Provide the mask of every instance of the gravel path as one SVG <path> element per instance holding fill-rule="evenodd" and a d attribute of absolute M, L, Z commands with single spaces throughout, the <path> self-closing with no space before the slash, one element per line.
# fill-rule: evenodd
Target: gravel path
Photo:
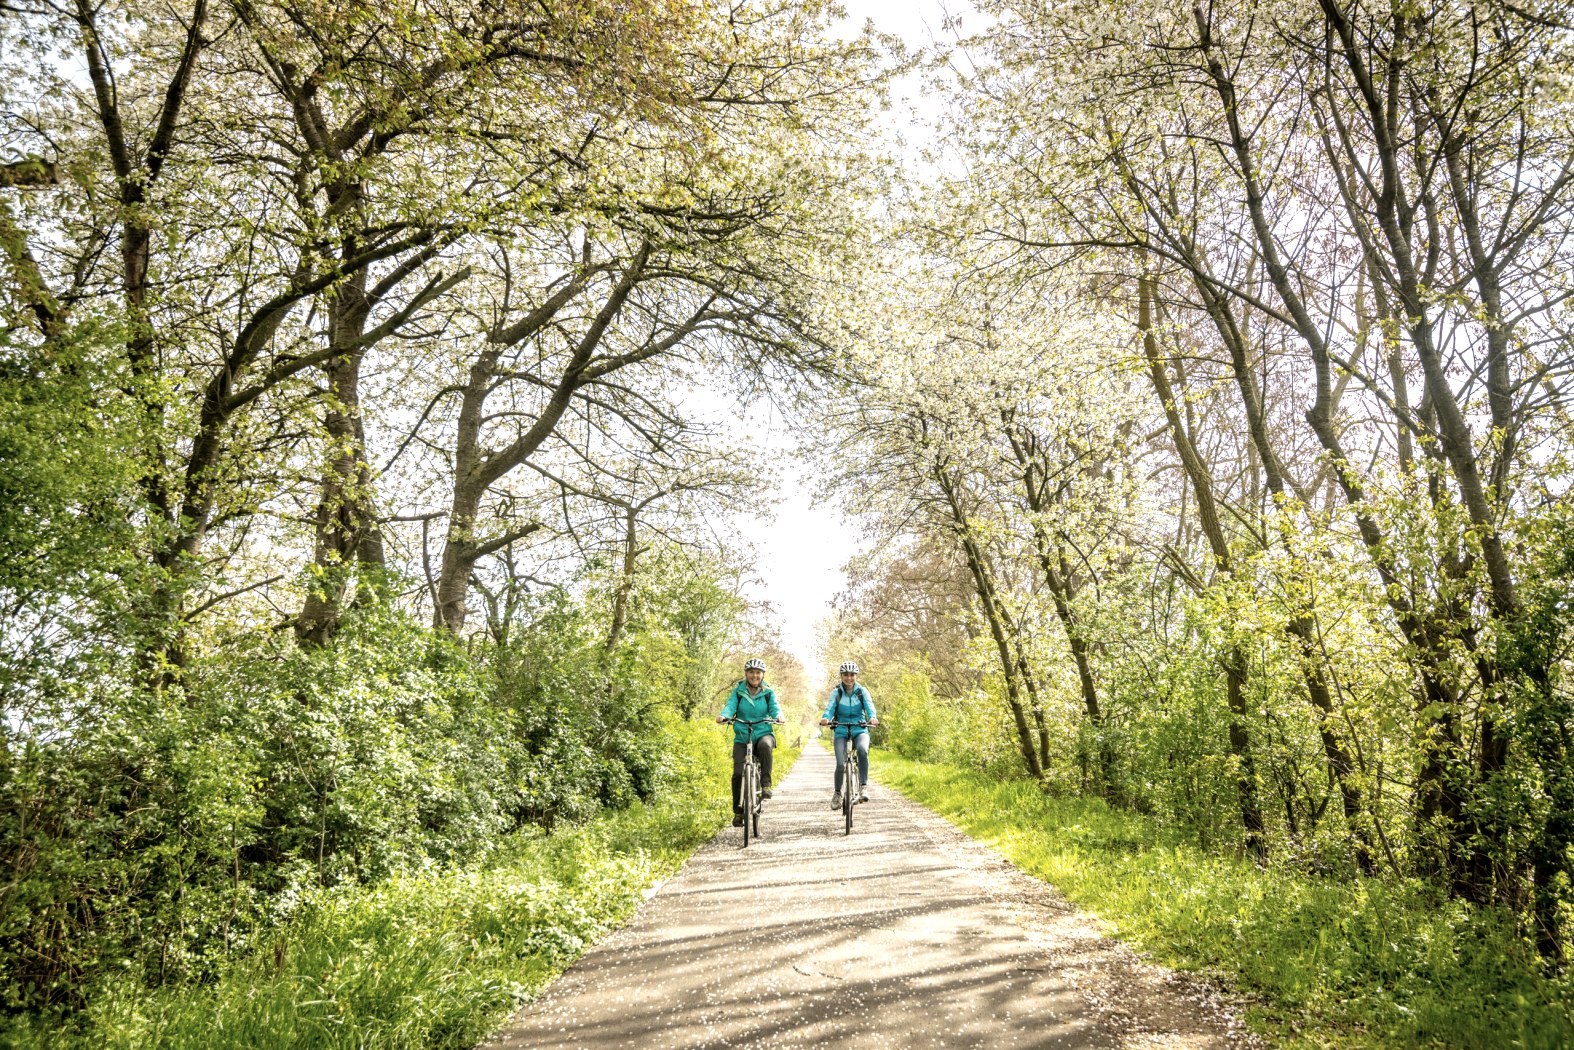
<path fill-rule="evenodd" d="M 1130 949 L 1101 936 L 1094 921 L 935 814 L 887 788 L 871 785 L 871 803 L 857 807 L 853 834 L 844 837 L 840 813 L 828 807 L 834 759 L 812 742 L 766 807 L 761 838 L 742 850 L 739 829 L 725 829 L 647 900 L 628 924 L 592 950 L 511 1021 L 488 1047 L 555 1048 L 857 1047 L 862 1048 L 1234 1048 L 1255 1046 L 1230 1006 L 1201 982 L 1142 962 Z"/>

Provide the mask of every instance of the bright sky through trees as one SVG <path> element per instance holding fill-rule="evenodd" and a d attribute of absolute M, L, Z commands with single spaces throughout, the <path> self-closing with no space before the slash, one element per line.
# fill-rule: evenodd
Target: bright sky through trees
<path fill-rule="evenodd" d="M 772 516 L 739 515 L 737 525 L 758 551 L 756 577 L 747 584 L 749 599 L 769 601 L 781 626 L 783 646 L 801 661 L 816 683 L 830 672 L 822 665 L 817 625 L 831 613 L 832 599 L 847 586 L 843 566 L 863 546 L 847 508 L 818 504 L 815 489 L 820 470 L 796 448 L 787 421 L 764 404 L 751 410 L 758 433 L 765 434 L 771 461 L 780 468 L 777 512 Z M 871 21 L 879 31 L 900 37 L 910 50 L 928 49 L 957 35 L 958 27 L 962 33 L 977 29 L 978 13 L 963 0 L 846 0 L 842 31 L 850 37 Z M 894 87 L 886 125 L 894 136 L 900 136 L 908 156 L 925 145 L 932 134 L 938 110 L 925 90 L 925 72 L 921 69 L 907 74 Z"/>

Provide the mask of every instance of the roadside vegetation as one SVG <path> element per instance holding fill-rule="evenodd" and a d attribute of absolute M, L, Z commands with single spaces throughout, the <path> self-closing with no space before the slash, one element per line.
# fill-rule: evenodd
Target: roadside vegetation
<path fill-rule="evenodd" d="M 1202 973 L 1245 995 L 1251 1025 L 1285 1047 L 1457 1047 L 1551 1050 L 1574 1045 L 1574 986 L 1568 977 L 1548 974 L 1508 913 L 1482 912 L 1417 881 L 1339 878 L 1279 868 L 1267 870 L 1241 858 L 1222 857 L 1161 828 L 1153 818 L 1112 808 L 1099 799 L 1050 795 L 1026 780 L 1008 781 L 949 765 L 914 762 L 886 752 L 876 765 L 880 779 L 935 810 L 1104 921 L 1105 929 L 1164 965 Z"/>
<path fill-rule="evenodd" d="M 269 930 L 249 953 L 225 962 L 214 980 L 200 984 L 167 983 L 155 990 L 122 975 L 104 981 L 88 1006 L 62 1027 L 20 1026 L 5 1035 L 14 1046 L 266 1050 L 337 1048 L 467 1048 L 482 1040 L 522 1003 L 632 912 L 653 885 L 674 872 L 693 849 L 712 837 L 729 814 L 730 729 L 694 722 L 665 724 L 661 802 L 628 804 L 581 823 L 519 832 L 496 844 L 481 860 L 304 893 L 288 922 Z M 798 755 L 798 746 L 785 746 L 777 752 L 784 772 Z M 800 738 L 802 725 L 783 730 Z"/>
<path fill-rule="evenodd" d="M 304 652 L 283 638 L 190 667 L 178 702 L 117 711 L 12 758 L 8 811 L 0 823 L 17 877 L 3 896 L 8 1015 L 0 1021 L 0 1044 L 20 1046 L 212 1047 L 467 1046 L 629 912 L 649 884 L 669 873 L 729 817 L 730 731 L 707 720 L 736 676 L 729 638 L 749 633 L 735 606 L 712 606 L 713 649 L 690 655 L 669 620 L 652 618 L 643 586 L 635 591 L 626 642 L 610 660 L 602 642 L 607 608 L 592 585 L 579 603 L 553 596 L 501 647 L 462 649 L 444 635 L 394 617 L 352 616 L 331 650 Z M 796 756 L 807 714 L 790 704 L 796 722 L 781 729 L 783 770 Z M 790 658 L 762 645 L 789 697 L 803 696 Z M 673 609 L 679 561 L 659 587 L 662 611 Z M 687 704 L 682 683 L 697 675 L 702 692 Z"/>

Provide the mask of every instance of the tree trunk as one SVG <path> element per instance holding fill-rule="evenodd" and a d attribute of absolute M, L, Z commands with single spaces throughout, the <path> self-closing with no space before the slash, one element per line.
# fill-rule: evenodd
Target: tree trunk
<path fill-rule="evenodd" d="M 379 570 L 384 566 L 381 533 L 377 522 L 370 469 L 366 452 L 359 391 L 359 375 L 365 351 L 360 345 L 371 306 L 366 294 L 367 271 L 360 270 L 335 290 L 328 309 L 330 345 L 349 349 L 328 364 L 329 392 L 324 422 L 330 456 L 315 517 L 314 574 L 294 630 L 301 643 L 318 646 L 326 644 L 337 631 L 343 615 L 344 598 L 356 561 L 369 562 L 369 568 Z"/>
<path fill-rule="evenodd" d="M 94 96 L 95 111 L 114 176 L 120 212 L 121 290 L 127 328 L 125 350 L 133 398 L 141 402 L 150 444 L 142 450 L 140 485 L 159 533 L 153 544 L 156 573 L 150 585 L 137 662 L 156 689 L 172 683 L 185 661 L 183 612 L 186 591 L 192 584 L 187 552 L 194 554 L 201 538 L 190 544 L 191 533 L 206 526 L 205 516 L 188 531 L 188 508 L 177 508 L 170 487 L 165 441 L 166 403 L 157 372 L 156 340 L 148 298 L 153 264 L 153 239 L 147 204 L 181 126 L 180 120 L 197 62 L 207 44 L 207 0 L 196 0 L 188 20 L 179 60 L 163 90 L 152 135 L 144 142 L 126 130 L 111 55 L 98 29 L 98 9 L 86 0 L 76 0 L 72 16 L 79 29 L 81 50 Z"/>
<path fill-rule="evenodd" d="M 1022 701 L 1022 685 L 1019 675 L 1019 661 L 1012 648 L 1005 625 L 1002 621 L 992 578 L 982 552 L 973 536 L 953 483 L 942 467 L 936 466 L 934 473 L 944 495 L 974 583 L 991 637 L 997 649 L 1007 690 L 1007 700 L 1017 732 L 1019 747 L 1028 771 L 1035 779 L 1043 780 L 1044 772 Z"/>
<path fill-rule="evenodd" d="M 1064 559 L 1041 518 L 1048 508 L 1048 500 L 1042 478 L 1042 466 L 1033 459 L 1037 438 L 1024 432 L 1008 417 L 1004 420 L 1008 438 L 1020 467 L 1025 499 L 1034 517 L 1032 524 L 1037 558 L 1041 574 L 1052 595 L 1053 603 L 1068 640 L 1068 646 L 1078 673 L 1079 686 L 1086 714 L 1096 733 L 1102 736 L 1102 715 L 1086 640 L 1072 603 L 1075 597 L 1075 585 Z M 1113 755 L 1100 744 L 1098 781 L 1101 791 L 1112 789 Z M 1043 764 L 1048 765 L 1047 733 L 1042 733 Z M 1059 570 L 1051 556 L 1052 547 L 1060 558 Z"/>
<path fill-rule="evenodd" d="M 456 634 L 463 630 L 467 617 L 466 603 L 470 573 L 477 559 L 470 553 L 474 548 L 474 528 L 485 489 L 472 474 L 466 475 L 456 470 L 454 491 L 451 502 L 447 537 L 444 546 L 437 587 L 434 627 L 444 628 Z"/>
<path fill-rule="evenodd" d="M 1264 836 L 1265 825 L 1257 790 L 1257 776 L 1254 753 L 1246 727 L 1248 716 L 1246 697 L 1248 681 L 1247 657 L 1241 646 L 1235 645 L 1227 651 L 1222 661 L 1226 677 L 1227 706 L 1231 714 L 1228 733 L 1231 752 L 1236 762 L 1236 788 L 1247 849 L 1259 862 L 1267 856 L 1267 846 Z"/>
<path fill-rule="evenodd" d="M 1139 323 L 1150 376 L 1166 416 L 1173 441 L 1197 501 L 1198 520 L 1212 552 L 1218 571 L 1233 576 L 1233 567 L 1229 547 L 1218 516 L 1211 480 L 1180 415 L 1179 403 L 1171 386 L 1152 325 L 1154 286 L 1152 278 L 1145 275 L 1139 279 Z M 1247 662 L 1239 644 L 1233 644 L 1222 658 L 1226 679 L 1230 724 L 1228 733 L 1231 752 L 1236 762 L 1239 806 L 1248 849 L 1259 861 L 1266 856 L 1263 816 L 1257 794 L 1255 763 L 1247 726 L 1246 696 L 1248 684 Z"/>
<path fill-rule="evenodd" d="M 639 554 L 636 509 L 632 502 L 626 510 L 622 564 L 614 593 L 610 628 L 605 646 L 607 654 L 613 653 L 621 641 L 626 625 L 629 604 L 635 580 L 636 561 Z"/>

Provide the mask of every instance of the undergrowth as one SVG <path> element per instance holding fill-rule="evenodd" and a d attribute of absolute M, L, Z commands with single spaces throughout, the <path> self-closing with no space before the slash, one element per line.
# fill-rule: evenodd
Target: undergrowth
<path fill-rule="evenodd" d="M 22 1021 L 0 1037 L 11 1046 L 144 1050 L 274 1050 L 470 1047 L 496 1029 L 509 1014 L 632 912 L 650 886 L 675 871 L 694 848 L 713 836 L 729 815 L 730 728 L 688 723 L 675 729 L 671 787 L 660 802 L 608 812 L 582 825 L 518 834 L 479 864 L 397 876 L 371 886 L 345 886 L 303 902 L 276 935 L 209 984 L 170 985 L 153 992 L 130 980 L 106 980 L 68 1026 Z M 778 759 L 783 775 L 797 756 L 797 748 L 782 748 Z"/>
<path fill-rule="evenodd" d="M 1574 980 L 1544 976 L 1533 952 L 1506 918 L 1439 896 L 1420 883 L 1370 879 L 1337 881 L 1205 853 L 1194 846 L 1167 839 L 1152 820 L 1112 809 L 1096 799 L 1049 797 L 1028 782 L 1001 782 L 946 765 L 917 763 L 886 753 L 879 763 L 880 779 L 935 810 L 1102 919 L 1113 934 L 1175 968 L 1207 972 L 1239 990 L 1255 1003 L 1248 1019 L 1276 1041 L 1291 1047 L 1453 1047 L 1552 1050 L 1574 1046 Z"/>

